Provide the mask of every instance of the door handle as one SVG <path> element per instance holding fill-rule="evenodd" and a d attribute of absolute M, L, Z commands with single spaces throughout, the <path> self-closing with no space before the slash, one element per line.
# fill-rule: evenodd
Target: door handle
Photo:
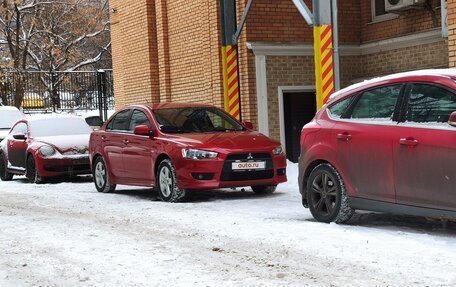
<path fill-rule="evenodd" d="M 341 133 L 337 134 L 337 138 L 339 141 L 343 141 L 347 142 L 351 140 L 352 138 L 352 136 L 347 132 L 343 132 L 345 133 Z"/>
<path fill-rule="evenodd" d="M 419 141 L 412 137 L 408 137 L 406 138 L 402 138 L 400 139 L 400 143 L 401 145 L 405 145 L 410 147 L 414 147 L 414 146 L 418 145 Z"/>

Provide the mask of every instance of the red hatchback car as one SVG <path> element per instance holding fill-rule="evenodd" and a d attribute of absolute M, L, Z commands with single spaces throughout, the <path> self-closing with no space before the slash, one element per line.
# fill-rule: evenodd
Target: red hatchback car
<path fill-rule="evenodd" d="M 301 136 L 301 155 L 299 163 L 299 186 L 304 206 L 309 208 L 315 219 L 324 222 L 344 222 L 350 219 L 356 209 L 406 214 L 442 218 L 456 218 L 456 103 L 456 70 L 426 70 L 393 75 L 368 81 L 348 87 L 334 95 L 309 124 L 304 126 Z"/>
<path fill-rule="evenodd" d="M 1 142 L 0 157 L 0 178 L 5 181 L 11 180 L 14 175 L 26 175 L 30 182 L 37 183 L 48 177 L 55 177 L 65 175 L 90 174 L 90 170 L 88 148 L 88 142 L 91 129 L 82 118 L 71 116 L 44 115 L 25 118 L 14 124 L 6 138 Z"/>
<path fill-rule="evenodd" d="M 286 181 L 286 158 L 279 143 L 257 132 L 251 130 L 220 109 L 208 105 L 186 104 L 153 104 L 149 105 L 134 105 L 119 111 L 110 118 L 99 131 L 92 133 L 90 140 L 90 155 L 95 184 L 99 192 L 112 192 L 117 184 L 156 187 L 161 199 L 168 202 L 176 202 L 183 199 L 187 190 L 225 188 L 249 186 L 257 193 L 272 193 L 278 184 Z"/>

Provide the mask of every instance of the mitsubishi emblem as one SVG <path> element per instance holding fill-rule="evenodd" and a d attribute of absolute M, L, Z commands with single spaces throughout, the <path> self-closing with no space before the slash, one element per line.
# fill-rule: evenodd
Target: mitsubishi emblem
<path fill-rule="evenodd" d="M 254 159 L 251 153 L 250 152 L 247 158 L 247 160 L 253 160 Z"/>

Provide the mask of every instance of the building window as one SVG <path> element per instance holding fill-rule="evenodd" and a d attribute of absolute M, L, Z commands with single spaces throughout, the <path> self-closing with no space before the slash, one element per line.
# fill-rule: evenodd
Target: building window
<path fill-rule="evenodd" d="M 371 0 L 372 20 L 373 23 L 378 22 L 385 21 L 397 18 L 398 16 L 397 14 L 389 13 L 386 11 L 385 4 L 385 0 Z"/>

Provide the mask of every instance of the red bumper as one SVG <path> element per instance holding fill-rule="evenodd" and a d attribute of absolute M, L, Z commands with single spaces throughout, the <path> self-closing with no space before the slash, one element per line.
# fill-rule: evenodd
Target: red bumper
<path fill-rule="evenodd" d="M 279 156 L 273 156 L 266 166 L 265 170 L 259 170 L 233 171 L 231 167 L 231 162 L 224 159 L 202 160 L 194 160 L 182 159 L 175 163 L 177 171 L 177 183 L 180 188 L 187 189 L 209 189 L 239 187 L 261 185 L 276 185 L 287 181 L 286 170 L 286 157 L 281 155 Z"/>
<path fill-rule="evenodd" d="M 89 159 L 88 155 L 87 157 L 81 158 L 50 158 L 36 157 L 36 167 L 39 175 L 43 177 L 51 177 L 65 175 L 91 174 Z"/>

